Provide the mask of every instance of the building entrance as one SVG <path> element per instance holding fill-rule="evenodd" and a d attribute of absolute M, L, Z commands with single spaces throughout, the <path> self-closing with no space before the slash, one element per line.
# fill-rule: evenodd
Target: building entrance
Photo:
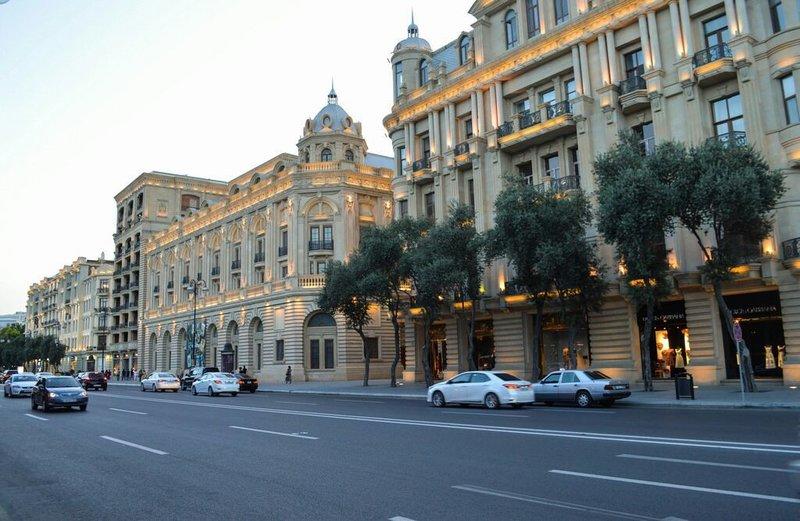
<path fill-rule="evenodd" d="M 780 300 L 778 291 L 762 292 L 725 296 L 724 298 L 734 318 L 742 328 L 742 337 L 750 352 L 755 378 L 782 378 L 785 352 L 785 343 L 781 312 Z M 727 377 L 731 379 L 739 379 L 739 365 L 736 345 L 723 327 L 726 368 Z"/>
<path fill-rule="evenodd" d="M 651 376 L 657 379 L 669 379 L 679 374 L 685 373 L 691 358 L 691 350 L 689 340 L 689 331 L 686 323 L 685 304 L 683 300 L 677 301 L 662 302 L 657 305 L 654 316 L 654 325 L 650 340 L 650 352 L 652 365 Z M 646 315 L 646 309 L 642 308 L 638 314 L 638 325 L 640 334 L 644 331 Z M 644 375 L 644 361 L 642 356 L 642 366 Z"/>
<path fill-rule="evenodd" d="M 491 319 L 488 320 L 475 321 L 474 341 L 476 352 L 476 367 L 480 370 L 491 370 L 495 368 L 495 349 L 493 335 L 493 323 Z"/>
<path fill-rule="evenodd" d="M 443 373 L 447 368 L 447 347 L 446 328 L 444 324 L 433 324 L 430 329 L 430 337 L 429 362 L 434 380 L 441 380 L 443 377 Z"/>

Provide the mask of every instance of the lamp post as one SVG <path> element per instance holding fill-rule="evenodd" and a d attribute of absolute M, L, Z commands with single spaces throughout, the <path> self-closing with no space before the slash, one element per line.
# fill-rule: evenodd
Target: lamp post
<path fill-rule="evenodd" d="M 194 364 L 196 360 L 197 323 L 197 305 L 198 293 L 207 290 L 207 284 L 203 279 L 197 278 L 199 279 L 191 279 L 185 287 L 193 296 L 193 313 L 191 351 L 191 363 Z"/>

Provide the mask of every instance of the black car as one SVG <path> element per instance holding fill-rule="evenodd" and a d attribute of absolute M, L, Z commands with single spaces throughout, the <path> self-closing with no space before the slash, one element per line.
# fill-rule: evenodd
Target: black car
<path fill-rule="evenodd" d="M 183 375 L 180 380 L 181 382 L 181 390 L 187 390 L 191 389 L 192 384 L 204 374 L 210 372 L 220 372 L 218 368 L 214 367 L 193 367 L 195 368 L 186 369 Z"/>
<path fill-rule="evenodd" d="M 68 376 L 47 376 L 39 379 L 32 391 L 31 400 L 31 409 L 36 410 L 40 405 L 46 413 L 54 408 L 62 407 L 63 408 L 79 407 L 80 411 L 85 411 L 88 403 L 88 393 L 75 378 Z"/>
<path fill-rule="evenodd" d="M 103 391 L 107 391 L 107 380 L 103 374 L 98 372 L 89 372 L 84 374 L 80 380 L 79 380 L 82 385 L 87 391 L 90 389 L 102 389 Z"/>
<path fill-rule="evenodd" d="M 249 375 L 241 373 L 234 373 L 234 375 L 238 380 L 239 386 L 241 392 L 249 391 L 251 393 L 255 393 L 258 388 L 258 380 L 255 378 Z"/>

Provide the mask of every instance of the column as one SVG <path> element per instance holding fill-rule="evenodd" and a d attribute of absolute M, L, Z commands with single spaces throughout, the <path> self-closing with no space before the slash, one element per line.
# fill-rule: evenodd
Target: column
<path fill-rule="evenodd" d="M 588 52 L 586 43 L 580 42 L 578 47 L 579 51 L 581 75 L 583 82 L 583 95 L 592 97 L 591 82 L 589 74 L 588 61 Z"/>
<path fill-rule="evenodd" d="M 669 5 L 670 16 L 674 43 L 675 47 L 675 54 L 678 59 L 685 56 L 684 41 L 683 34 L 681 28 L 679 10 L 676 2 L 672 1 Z"/>
<path fill-rule="evenodd" d="M 495 84 L 496 106 L 497 113 L 498 125 L 502 124 L 505 120 L 504 108 L 503 87 L 502 81 L 496 81 Z"/>
<path fill-rule="evenodd" d="M 735 0 L 735 5 L 739 24 L 740 34 L 750 34 L 749 19 L 747 13 L 747 8 L 745 0 Z M 793 15 L 796 21 L 797 11 L 796 6 L 784 4 L 784 11 L 787 22 L 789 18 L 788 10 L 793 10 Z"/>
<path fill-rule="evenodd" d="M 606 44 L 608 56 L 609 68 L 609 77 L 611 84 L 616 84 L 620 81 L 619 74 L 619 68 L 617 64 L 617 54 L 613 29 L 611 29 L 606 32 Z"/>
<path fill-rule="evenodd" d="M 440 115 L 438 110 L 436 110 L 432 113 L 433 121 L 433 133 L 435 137 L 435 149 L 434 153 L 439 156 L 443 155 L 444 151 L 441 141 Z"/>
<path fill-rule="evenodd" d="M 653 64 L 653 68 L 657 69 L 661 69 L 661 61 L 659 41 L 656 18 L 654 10 L 647 13 L 647 19 L 650 39 Z"/>
<path fill-rule="evenodd" d="M 489 88 L 489 100 L 490 116 L 492 128 L 497 128 L 498 124 L 498 120 L 496 106 L 496 102 L 495 87 L 492 83 Z"/>
<path fill-rule="evenodd" d="M 482 90 L 478 89 L 476 92 L 477 110 L 473 115 L 473 132 L 478 136 L 482 137 L 485 133 L 485 122 L 484 99 L 484 94 Z"/>
<path fill-rule="evenodd" d="M 724 0 L 725 13 L 727 20 L 729 29 L 730 27 L 731 36 L 736 36 L 741 33 L 734 5 L 734 0 Z"/>
<path fill-rule="evenodd" d="M 583 82 L 580 64 L 579 51 L 577 46 L 572 46 L 571 50 L 573 69 L 574 79 L 576 87 L 576 90 L 579 95 L 584 95 Z"/>
<path fill-rule="evenodd" d="M 519 35 L 519 41 L 523 42 L 527 40 L 528 36 L 527 15 L 525 6 L 527 1 L 523 0 L 516 0 L 516 5 L 518 25 Z"/>
<path fill-rule="evenodd" d="M 692 56 L 695 51 L 693 40 L 692 31 L 687 0 L 679 0 L 679 9 L 681 25 L 683 30 L 684 45 L 685 56 Z"/>
<path fill-rule="evenodd" d="M 602 81 L 603 85 L 609 85 L 608 62 L 608 57 L 606 44 L 605 35 L 601 33 L 598 36 L 598 43 L 601 66 L 601 73 Z"/>
<path fill-rule="evenodd" d="M 478 105 L 479 91 L 473 91 L 470 95 L 470 107 L 472 122 L 473 132 L 474 136 L 479 134 L 479 126 Z"/>
<path fill-rule="evenodd" d="M 411 153 L 411 137 L 410 124 L 405 122 L 404 127 L 404 137 L 405 149 L 406 163 L 410 165 L 413 160 Z M 402 172 L 397 173 L 402 175 Z"/>
<path fill-rule="evenodd" d="M 409 151 L 410 157 L 408 162 L 409 166 L 416 160 L 416 133 L 415 122 L 409 122 L 409 140 L 407 144 L 407 150 Z"/>
<path fill-rule="evenodd" d="M 450 136 L 449 147 L 451 150 L 455 145 L 458 138 L 458 134 L 456 120 L 456 108 L 455 103 L 451 102 L 447 104 L 448 110 L 448 124 Z M 475 125 L 475 121 L 473 116 L 473 128 Z"/>
<path fill-rule="evenodd" d="M 645 15 L 639 15 L 638 20 L 641 42 L 644 58 L 646 71 L 653 68 L 653 60 L 648 33 L 647 23 Z"/>

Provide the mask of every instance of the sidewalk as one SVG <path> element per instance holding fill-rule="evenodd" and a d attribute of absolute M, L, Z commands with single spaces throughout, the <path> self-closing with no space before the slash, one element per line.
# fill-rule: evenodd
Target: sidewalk
<path fill-rule="evenodd" d="M 635 385 L 631 397 L 617 402 L 614 406 L 625 407 L 724 408 L 747 408 L 800 409 L 800 388 L 796 389 L 774 385 L 760 385 L 760 392 L 744 395 L 744 402 L 738 387 L 733 385 L 699 386 L 695 391 L 695 400 L 686 399 L 676 400 L 672 382 L 659 382 L 654 392 L 645 392 Z M 395 388 L 389 387 L 389 380 L 371 380 L 369 387 L 363 387 L 360 380 L 352 381 L 318 382 L 297 382 L 290 385 L 279 383 L 262 383 L 259 392 L 265 392 L 306 395 L 310 394 L 358 397 L 388 398 L 426 400 L 426 386 L 422 383 L 402 383 Z M 109 386 L 139 386 L 138 382 L 118 382 L 110 381 Z"/>

